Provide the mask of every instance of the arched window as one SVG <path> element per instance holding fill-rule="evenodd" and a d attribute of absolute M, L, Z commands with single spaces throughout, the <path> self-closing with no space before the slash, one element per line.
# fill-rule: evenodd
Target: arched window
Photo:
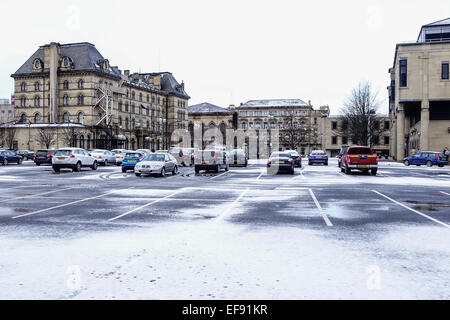
<path fill-rule="evenodd" d="M 123 101 L 119 101 L 118 105 L 118 109 L 121 113 L 122 110 L 122 105 L 123 107 L 122 102 Z"/>
<path fill-rule="evenodd" d="M 63 82 L 63 89 L 67 89 L 65 90 L 69 89 L 69 83 L 67 80 Z"/>
<path fill-rule="evenodd" d="M 84 149 L 85 142 L 84 137 L 83 135 L 80 135 L 80 138 L 79 147 Z"/>
<path fill-rule="evenodd" d="M 123 129 L 121 128 L 122 126 L 122 119 L 119 115 L 118 122 L 119 129 Z"/>
<path fill-rule="evenodd" d="M 83 124 L 84 124 L 84 114 L 81 112 L 79 112 L 78 115 L 78 123 Z"/>
<path fill-rule="evenodd" d="M 78 82 L 78 87 L 79 89 L 83 89 L 84 87 L 84 82 L 81 78 Z"/>
<path fill-rule="evenodd" d="M 246 122 L 242 122 L 242 129 L 245 130 L 247 129 L 247 123 Z"/>
<path fill-rule="evenodd" d="M 147 102 L 150 102 L 150 95 L 147 94 L 147 100 L 146 98 Z"/>
<path fill-rule="evenodd" d="M 143 99 L 143 95 L 141 92 L 139 95 L 139 101 L 141 101 L 142 103 Z"/>
<path fill-rule="evenodd" d="M 21 84 L 21 90 L 22 92 L 26 91 L 27 87 L 25 82 L 24 82 L 22 83 Z"/>
<path fill-rule="evenodd" d="M 68 104 L 69 106 L 69 98 L 66 94 L 63 98 L 63 105 L 67 106 Z"/>
<path fill-rule="evenodd" d="M 214 122 L 210 123 L 209 127 L 210 129 L 214 129 L 216 127 L 214 123 L 212 123 Z"/>
<path fill-rule="evenodd" d="M 129 120 L 130 119 L 126 118 L 125 123 L 125 130 L 128 130 L 129 128 Z"/>
<path fill-rule="evenodd" d="M 35 123 L 40 123 L 41 120 L 40 115 L 38 112 L 36 115 L 35 113 L 34 120 Z"/>
<path fill-rule="evenodd" d="M 131 125 L 131 130 L 134 130 L 135 128 L 135 120 L 133 117 Z"/>
<path fill-rule="evenodd" d="M 78 105 L 84 105 L 84 97 L 85 96 L 82 95 L 78 96 Z"/>
<path fill-rule="evenodd" d="M 132 91 L 132 100 L 135 100 L 135 91 Z"/>
<path fill-rule="evenodd" d="M 69 115 L 66 111 L 63 115 L 63 122 L 65 123 L 69 123 Z"/>
<path fill-rule="evenodd" d="M 41 83 L 37 82 L 35 84 L 35 91 L 39 91 L 40 89 L 40 84 Z"/>
<path fill-rule="evenodd" d="M 36 96 L 34 100 L 34 106 L 36 107 L 40 106 L 40 97 L 38 96 Z"/>
<path fill-rule="evenodd" d="M 26 114 L 22 114 L 20 120 L 21 123 L 26 123 L 27 119 L 26 118 Z"/>
<path fill-rule="evenodd" d="M 26 103 L 27 101 L 25 97 L 22 97 L 21 100 L 21 107 L 26 107 Z"/>
<path fill-rule="evenodd" d="M 150 128 L 150 122 L 151 121 L 147 120 L 146 125 L 147 128 Z"/>

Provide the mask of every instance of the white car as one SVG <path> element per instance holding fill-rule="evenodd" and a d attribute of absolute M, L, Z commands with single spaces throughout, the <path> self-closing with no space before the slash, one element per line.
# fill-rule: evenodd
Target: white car
<path fill-rule="evenodd" d="M 59 172 L 63 168 L 73 169 L 71 171 L 78 172 L 82 170 L 80 169 L 84 167 L 88 167 L 93 170 L 97 170 L 98 163 L 96 159 L 87 152 L 86 150 L 78 148 L 64 148 L 56 151 L 52 158 L 52 167 L 55 172 Z"/>
<path fill-rule="evenodd" d="M 93 157 L 97 159 L 97 163 L 101 165 L 106 166 L 109 164 L 114 164 L 116 163 L 116 159 L 115 155 L 111 152 L 106 150 L 98 150 L 98 149 L 90 152 L 90 153 Z"/>
<path fill-rule="evenodd" d="M 116 166 L 120 166 L 122 163 L 124 159 L 126 154 L 131 151 L 129 151 L 124 149 L 116 149 L 111 151 L 115 156 L 115 162 Z"/>
<path fill-rule="evenodd" d="M 167 173 L 171 173 L 174 175 L 178 174 L 178 164 L 176 159 L 172 155 L 165 153 L 153 153 L 145 157 L 143 161 L 139 162 L 134 168 L 135 174 L 138 178 L 142 175 L 148 175 L 157 174 L 163 178 Z"/>

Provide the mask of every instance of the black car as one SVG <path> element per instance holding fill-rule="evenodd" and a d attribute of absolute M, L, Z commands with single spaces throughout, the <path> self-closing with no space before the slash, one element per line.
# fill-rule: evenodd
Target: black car
<path fill-rule="evenodd" d="M 290 153 L 277 152 L 272 154 L 268 161 L 267 168 L 267 174 L 277 174 L 283 172 L 287 172 L 291 174 L 295 174 L 295 169 L 294 162 L 292 158 Z"/>
<path fill-rule="evenodd" d="M 9 163 L 13 163 L 22 164 L 23 160 L 22 156 L 18 155 L 15 151 L 7 150 L 0 150 L 0 164 L 4 165 L 5 166 L 9 164 Z"/>
<path fill-rule="evenodd" d="M 53 156 L 57 150 L 53 149 L 42 149 L 37 151 L 35 157 L 34 161 L 37 166 L 39 166 L 42 164 L 52 164 L 52 160 Z"/>
<path fill-rule="evenodd" d="M 302 158 L 298 152 L 294 150 L 288 150 L 290 151 L 285 151 L 285 153 L 289 153 L 291 157 L 294 162 L 294 166 L 297 167 L 302 168 Z"/>
<path fill-rule="evenodd" d="M 16 153 L 21 156 L 22 156 L 23 160 L 34 160 L 34 156 L 35 156 L 34 152 L 26 150 L 20 150 Z"/>

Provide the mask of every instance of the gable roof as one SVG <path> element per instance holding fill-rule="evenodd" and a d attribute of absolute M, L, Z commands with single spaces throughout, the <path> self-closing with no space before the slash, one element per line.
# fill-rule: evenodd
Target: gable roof
<path fill-rule="evenodd" d="M 437 26 L 450 25 L 450 18 L 445 18 L 447 19 L 444 19 L 434 22 L 424 25 L 425 27 L 428 26 Z"/>
<path fill-rule="evenodd" d="M 188 113 L 213 113 L 230 114 L 233 112 L 229 110 L 212 104 L 206 102 L 204 103 L 203 103 L 191 106 L 188 109 Z"/>

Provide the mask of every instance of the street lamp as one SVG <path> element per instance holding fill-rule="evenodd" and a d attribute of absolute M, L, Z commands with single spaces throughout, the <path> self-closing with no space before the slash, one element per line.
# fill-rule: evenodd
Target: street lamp
<path fill-rule="evenodd" d="M 28 121 L 28 150 L 30 150 L 30 133 L 31 121 Z"/>
<path fill-rule="evenodd" d="M 165 124 L 167 120 L 164 116 L 165 115 L 161 115 L 160 119 L 162 124 L 162 149 L 165 150 L 166 150 L 165 147 L 165 143 L 164 130 Z"/>

